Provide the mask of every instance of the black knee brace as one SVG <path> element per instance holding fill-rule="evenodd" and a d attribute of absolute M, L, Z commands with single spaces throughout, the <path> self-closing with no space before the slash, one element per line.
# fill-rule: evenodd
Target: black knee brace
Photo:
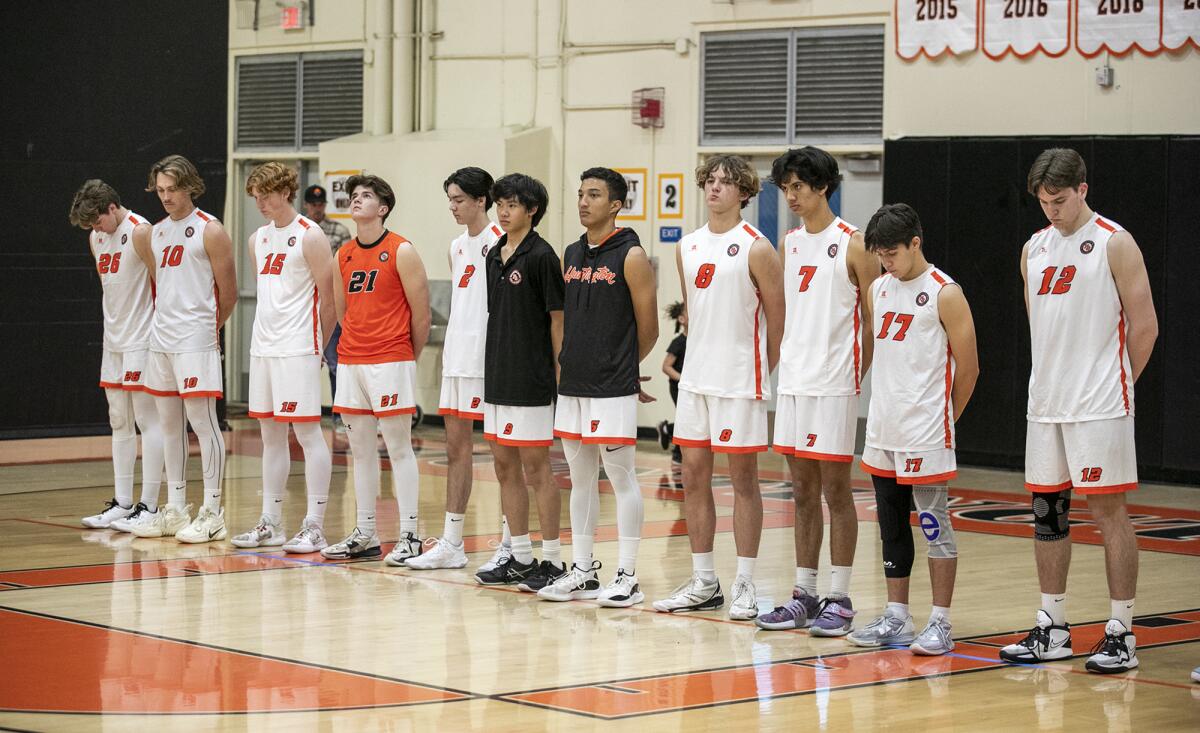
<path fill-rule="evenodd" d="M 1055 541 L 1067 538 L 1069 534 L 1069 517 L 1071 488 L 1062 491 L 1049 493 L 1033 493 L 1032 498 L 1032 505 L 1035 521 L 1035 539 L 1042 541 Z"/>
<path fill-rule="evenodd" d="M 914 544 L 909 520 L 912 502 L 912 487 L 898 485 L 895 478 L 872 476 L 875 491 L 877 520 L 881 537 L 885 576 L 889 578 L 905 578 L 910 576 L 914 558 Z"/>

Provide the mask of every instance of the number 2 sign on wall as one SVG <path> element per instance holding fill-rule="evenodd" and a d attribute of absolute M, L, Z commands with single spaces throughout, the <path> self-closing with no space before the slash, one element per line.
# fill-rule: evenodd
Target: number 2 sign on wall
<path fill-rule="evenodd" d="M 684 173 L 661 173 L 657 175 L 658 183 L 658 193 L 657 202 L 659 219 L 683 219 Z"/>

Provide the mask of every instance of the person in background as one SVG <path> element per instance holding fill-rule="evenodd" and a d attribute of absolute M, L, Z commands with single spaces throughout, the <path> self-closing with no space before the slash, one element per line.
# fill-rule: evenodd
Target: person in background
<path fill-rule="evenodd" d="M 325 234 L 335 259 L 338 250 L 343 244 L 351 239 L 351 235 L 346 226 L 326 216 L 327 194 L 326 188 L 317 183 L 306 188 L 304 194 L 305 216 L 316 223 Z M 340 323 L 335 323 L 333 331 L 324 350 L 324 358 L 329 374 L 331 399 L 336 393 L 337 348 L 341 333 Z M 340 432 L 344 430 L 341 415 L 335 413 L 333 417 L 335 430 Z"/>
<path fill-rule="evenodd" d="M 668 306 L 665 311 L 668 318 L 674 321 L 676 335 L 669 345 L 663 363 L 662 370 L 668 377 L 670 394 L 674 405 L 678 403 L 678 389 L 685 358 L 688 319 L 686 309 L 682 301 L 675 301 Z M 671 445 L 674 431 L 674 423 L 664 420 L 657 425 L 661 447 L 665 450 L 671 447 L 673 463 L 682 463 L 681 447 Z"/>

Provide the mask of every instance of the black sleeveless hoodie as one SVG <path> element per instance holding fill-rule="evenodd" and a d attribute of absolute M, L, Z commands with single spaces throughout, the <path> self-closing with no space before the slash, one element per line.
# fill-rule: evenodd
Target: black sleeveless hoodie
<path fill-rule="evenodd" d="M 560 395 L 596 398 L 618 397 L 639 393 L 637 326 L 630 292 L 624 276 L 624 263 L 630 248 L 641 246 L 637 233 L 628 228 L 619 228 L 597 247 L 588 247 L 586 234 L 566 248 L 563 259 L 565 285 L 563 339 L 559 360 L 561 371 L 558 391 Z"/>

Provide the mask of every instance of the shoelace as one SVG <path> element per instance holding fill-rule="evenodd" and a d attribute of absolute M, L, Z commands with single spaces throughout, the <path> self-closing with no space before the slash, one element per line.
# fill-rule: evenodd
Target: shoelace
<path fill-rule="evenodd" d="M 1096 642 L 1092 648 L 1090 653 L 1094 655 L 1101 652 L 1108 656 L 1116 657 L 1128 654 L 1128 648 L 1124 639 L 1127 633 L 1116 635 L 1110 634 L 1106 631 L 1104 636 Z"/>
<path fill-rule="evenodd" d="M 1050 642 L 1049 633 L 1049 629 L 1035 625 L 1029 632 L 1026 638 L 1019 642 L 1019 645 L 1032 650 L 1039 648 L 1043 649 L 1048 647 Z"/>
<path fill-rule="evenodd" d="M 138 502 L 134 507 L 133 511 L 128 515 L 126 516 L 125 520 L 128 521 L 137 520 L 143 512 L 148 511 L 148 507 L 143 502 Z"/>
<path fill-rule="evenodd" d="M 935 623 L 930 623 L 926 630 L 932 629 L 943 649 L 948 649 L 950 645 L 947 629 L 941 624 Z"/>
<path fill-rule="evenodd" d="M 120 506 L 119 503 L 115 497 L 107 501 L 104 508 L 101 513 L 101 515 L 112 509 Z"/>
<path fill-rule="evenodd" d="M 304 525 L 299 532 L 299 538 L 312 544 L 314 544 L 319 538 L 319 534 L 316 527 L 309 525 Z"/>

